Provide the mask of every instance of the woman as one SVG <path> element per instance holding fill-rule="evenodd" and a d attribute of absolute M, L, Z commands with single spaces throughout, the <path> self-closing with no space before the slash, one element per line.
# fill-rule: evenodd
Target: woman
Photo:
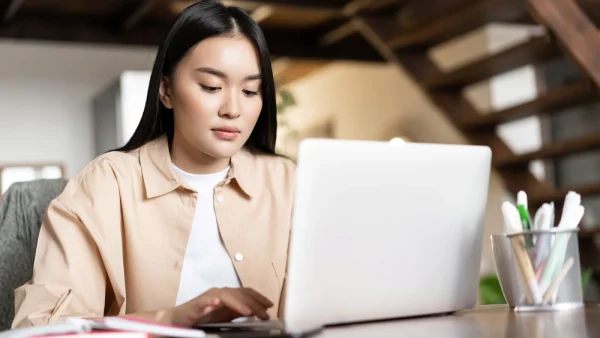
<path fill-rule="evenodd" d="M 62 194 L 51 203 L 40 231 L 32 281 L 16 290 L 16 316 L 13 327 L 53 323 L 70 316 L 95 317 L 126 314 L 174 325 L 191 326 L 199 322 L 231 320 L 251 316 L 266 319 L 278 315 L 286 270 L 287 250 L 292 210 L 294 167 L 292 162 L 274 154 L 276 134 L 276 108 L 274 82 L 266 42 L 257 24 L 240 8 L 226 7 L 216 1 L 203 0 L 196 3 L 180 14 L 159 50 L 153 69 L 145 109 L 139 125 L 131 139 L 123 148 L 104 154 L 90 163 L 70 181 Z"/>

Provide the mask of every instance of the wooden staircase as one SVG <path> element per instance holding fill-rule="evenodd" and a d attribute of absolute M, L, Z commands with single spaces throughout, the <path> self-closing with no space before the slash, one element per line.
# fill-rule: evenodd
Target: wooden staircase
<path fill-rule="evenodd" d="M 420 85 L 427 96 L 463 133 L 471 143 L 490 146 L 493 153 L 493 166 L 503 178 L 509 191 L 515 195 L 520 190 L 525 190 L 530 197 L 530 206 L 535 208 L 545 202 L 554 201 L 559 207 L 568 190 L 576 190 L 584 199 L 594 196 L 600 196 L 600 182 L 578 186 L 559 186 L 538 179 L 529 171 L 530 161 L 558 159 L 565 156 L 600 148 L 600 133 L 584 135 L 563 141 L 546 144 L 538 150 L 522 154 L 514 154 L 496 132 L 496 126 L 531 116 L 549 116 L 570 108 L 599 101 L 597 89 L 600 85 L 600 33 L 583 8 L 574 0 L 464 0 L 458 5 L 436 13 L 424 19 L 407 22 L 355 16 L 353 23 L 356 29 L 390 62 L 397 63 Z M 489 112 L 478 111 L 463 94 L 464 88 L 526 65 L 542 63 L 557 58 L 566 58 L 578 66 L 581 72 L 582 78 L 541 94 L 533 100 L 501 111 Z M 427 50 L 492 22 L 537 24 L 545 28 L 546 34 L 540 37 L 533 37 L 513 47 L 450 71 L 442 71 L 428 56 Z M 594 244 L 593 239 L 600 232 L 600 227 L 593 230 L 584 230 L 579 234 L 583 265 L 593 267 L 596 272 L 595 277 L 600 280 L 600 252 Z"/>

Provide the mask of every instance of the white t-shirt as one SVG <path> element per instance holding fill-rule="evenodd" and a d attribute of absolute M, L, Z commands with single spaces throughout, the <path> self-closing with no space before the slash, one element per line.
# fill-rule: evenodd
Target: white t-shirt
<path fill-rule="evenodd" d="M 198 195 L 194 218 L 183 263 L 181 277 L 176 302 L 177 306 L 196 297 L 212 287 L 240 287 L 240 282 L 230 257 L 224 246 L 219 233 L 214 210 L 213 198 L 215 186 L 227 176 L 229 168 L 217 173 L 202 175 L 188 173 L 174 166 L 175 172 L 193 189 L 197 191 Z"/>

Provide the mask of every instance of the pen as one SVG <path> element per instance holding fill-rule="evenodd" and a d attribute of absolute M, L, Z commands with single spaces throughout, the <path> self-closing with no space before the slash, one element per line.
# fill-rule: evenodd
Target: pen
<path fill-rule="evenodd" d="M 545 293 L 544 295 L 543 302 L 545 304 L 549 302 L 553 297 L 553 296 L 558 290 L 559 286 L 563 280 L 566 276 L 569 270 L 572 266 L 574 262 L 574 260 L 571 256 L 565 263 L 563 267 L 555 280 Z"/>
<path fill-rule="evenodd" d="M 524 191 L 519 191 L 517 195 L 517 210 L 518 210 L 523 231 L 528 231 L 532 230 L 531 227 L 531 218 L 528 211 L 528 205 L 527 196 Z M 533 246 L 532 235 L 524 235 L 525 239 L 526 247 L 529 248 Z"/>
<path fill-rule="evenodd" d="M 534 264 L 534 269 L 539 270 L 542 264 L 546 258 L 551 244 L 551 240 L 552 236 L 549 234 L 539 234 L 536 240 L 536 246 Z M 539 209 L 536 215 L 535 222 L 536 226 L 536 230 L 549 230 L 552 226 L 551 224 L 552 220 L 553 208 L 552 204 L 548 203 L 544 203 Z"/>
<path fill-rule="evenodd" d="M 571 234 L 569 233 L 559 233 L 554 235 L 556 237 L 549 256 L 540 281 L 540 288 L 544 293 L 550 285 L 552 279 L 562 264 L 564 259 Z M 564 210 L 558 227 L 562 229 L 573 229 L 577 227 L 583 216 L 584 212 L 584 207 L 580 205 L 580 195 L 568 193 L 565 202 Z"/>
<path fill-rule="evenodd" d="M 510 237 L 515 257 L 519 266 L 519 270 L 524 281 L 529 292 L 527 293 L 528 299 L 530 303 L 541 304 L 542 300 L 542 293 L 538 287 L 537 280 L 531 261 L 524 245 L 524 240 L 518 235 Z M 508 228 L 510 233 L 514 233 L 519 232 L 520 222 L 520 218 L 517 209 L 509 202 L 504 202 L 502 206 L 502 210 L 505 222 L 505 226 Z"/>

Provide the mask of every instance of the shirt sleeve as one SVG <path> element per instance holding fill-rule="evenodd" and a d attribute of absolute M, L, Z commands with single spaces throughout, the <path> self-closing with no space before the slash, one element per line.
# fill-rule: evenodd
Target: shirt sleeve
<path fill-rule="evenodd" d="M 119 189 L 115 175 L 109 163 L 102 161 L 91 164 L 69 182 L 60 196 L 51 202 L 47 210 L 41 226 L 34 263 L 32 280 L 15 290 L 15 317 L 12 324 L 12 328 L 43 325 L 57 322 L 69 317 L 100 317 L 104 315 L 107 302 L 107 295 L 114 295 L 117 290 L 107 289 L 111 287 L 109 279 L 124 278 L 122 263 L 117 257 L 122 257 L 121 248 L 112 251 L 116 239 L 119 244 L 121 218 L 120 209 Z"/>

